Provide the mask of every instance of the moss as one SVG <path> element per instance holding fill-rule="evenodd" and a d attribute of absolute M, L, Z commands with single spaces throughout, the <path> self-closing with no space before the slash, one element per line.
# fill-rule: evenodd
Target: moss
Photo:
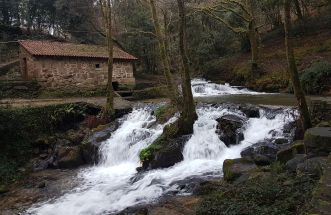
<path fill-rule="evenodd" d="M 153 158 L 153 153 L 158 150 L 162 149 L 162 145 L 163 145 L 165 141 L 165 137 L 166 136 L 162 135 L 154 141 L 150 146 L 146 148 L 141 151 L 139 157 L 140 157 L 140 161 L 142 162 L 150 160 Z"/>
<path fill-rule="evenodd" d="M 317 181 L 307 176 L 296 177 L 291 175 L 273 174 L 267 174 L 263 177 L 255 177 L 237 184 L 221 183 L 213 184 L 212 189 L 203 190 L 202 195 L 203 199 L 195 214 L 202 215 L 210 214 L 229 215 L 241 214 L 252 215 L 262 215 L 266 214 L 275 215 L 280 215 L 303 214 L 309 210 L 309 204 L 312 194 L 312 190 L 316 185 Z M 291 183 L 286 184 L 286 182 L 291 181 Z"/>
<path fill-rule="evenodd" d="M 156 118 L 158 123 L 162 124 L 167 122 L 172 116 L 174 116 L 177 111 L 177 110 L 174 106 L 170 105 L 162 105 L 154 110 L 154 114 Z"/>
<path fill-rule="evenodd" d="M 163 134 L 158 138 L 148 147 L 142 150 L 139 155 L 140 159 L 141 162 L 145 162 L 153 159 L 153 154 L 161 150 L 165 149 L 164 144 L 166 144 L 167 143 L 169 139 L 173 138 L 176 134 L 178 130 L 178 126 L 176 121 L 175 123 L 165 126 L 164 131 L 163 129 Z"/>

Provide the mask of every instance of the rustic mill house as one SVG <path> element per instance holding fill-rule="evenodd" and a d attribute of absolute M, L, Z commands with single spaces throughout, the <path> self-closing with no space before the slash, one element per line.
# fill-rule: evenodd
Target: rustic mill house
<path fill-rule="evenodd" d="M 20 63 L 21 73 L 24 80 L 37 80 L 43 88 L 50 89 L 95 89 L 107 86 L 108 71 L 108 56 L 107 47 L 94 45 L 77 44 L 61 42 L 39 41 L 25 40 L 19 41 L 20 47 Z M 133 73 L 134 69 L 134 61 L 138 59 L 124 51 L 117 43 L 114 48 L 113 86 L 123 85 L 130 86 L 134 86 L 135 80 Z"/>

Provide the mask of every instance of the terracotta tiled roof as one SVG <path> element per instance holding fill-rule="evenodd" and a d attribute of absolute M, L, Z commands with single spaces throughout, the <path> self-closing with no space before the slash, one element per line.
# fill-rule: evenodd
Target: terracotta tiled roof
<path fill-rule="evenodd" d="M 38 56 L 50 56 L 73 57 L 77 57 L 98 58 L 108 58 L 107 47 L 103 46 L 91 45 L 82 44 L 64 43 L 60 42 L 40 41 L 27 40 L 19 41 L 20 45 L 26 49 L 31 55 Z M 114 59 L 127 60 L 137 60 L 137 58 L 124 51 L 118 47 L 114 45 Z"/>

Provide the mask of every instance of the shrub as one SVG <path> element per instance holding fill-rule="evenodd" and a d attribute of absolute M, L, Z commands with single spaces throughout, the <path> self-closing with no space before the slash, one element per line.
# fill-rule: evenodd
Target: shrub
<path fill-rule="evenodd" d="M 52 135 L 56 132 L 67 130 L 75 126 L 75 123 L 81 122 L 84 119 L 85 115 L 94 115 L 101 111 L 97 107 L 83 103 L 78 103 L 74 104 L 69 104 L 55 105 L 43 107 L 25 108 L 0 108 L 0 185 L 9 183 L 21 176 L 17 171 L 20 167 L 25 165 L 27 161 L 31 158 L 32 145 L 39 137 Z"/>
<path fill-rule="evenodd" d="M 329 89 L 330 89 L 331 84 L 331 64 L 326 62 L 318 62 L 316 63 L 315 63 L 309 68 L 305 70 L 300 79 L 301 81 L 302 86 L 304 90 L 307 94 L 320 94 Z"/>
<path fill-rule="evenodd" d="M 283 176 L 275 174 L 268 175 L 270 176 L 258 177 L 245 181 L 239 184 L 221 184 L 208 191 L 203 193 L 203 200 L 197 210 L 198 215 L 216 214 L 223 215 L 234 215 L 238 214 L 253 215 L 263 215 L 267 214 L 274 215 L 306 214 L 304 212 L 308 210 L 310 206 L 309 203 L 312 193 L 317 181 L 307 176 L 303 176 L 297 177 L 289 175 Z"/>

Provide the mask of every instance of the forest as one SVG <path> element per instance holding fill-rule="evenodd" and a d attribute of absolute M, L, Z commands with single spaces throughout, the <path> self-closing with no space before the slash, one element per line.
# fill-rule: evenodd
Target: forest
<path fill-rule="evenodd" d="M 0 0 L 0 214 L 53 215 L 146 214 L 201 214 L 250 215 L 331 214 L 331 208 L 331 0 L 64 0 Z"/>

